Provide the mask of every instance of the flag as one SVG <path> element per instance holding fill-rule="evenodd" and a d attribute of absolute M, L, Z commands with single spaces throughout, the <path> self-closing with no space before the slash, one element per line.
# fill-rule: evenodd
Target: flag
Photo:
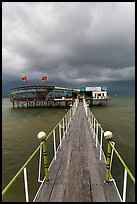
<path fill-rule="evenodd" d="M 42 76 L 42 80 L 47 80 L 47 76 Z"/>
<path fill-rule="evenodd" d="M 27 79 L 27 77 L 25 76 L 21 78 L 23 79 L 22 80 L 26 81 Z"/>

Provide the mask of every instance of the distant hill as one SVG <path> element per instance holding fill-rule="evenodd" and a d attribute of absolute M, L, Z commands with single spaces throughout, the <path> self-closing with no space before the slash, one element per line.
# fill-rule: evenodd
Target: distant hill
<path fill-rule="evenodd" d="M 73 84 L 68 84 L 61 82 L 63 83 L 56 82 L 56 84 L 51 82 L 50 83 L 49 85 L 64 86 L 64 87 L 79 88 L 82 86 L 107 86 L 108 88 L 108 95 L 116 95 L 114 94 L 121 95 L 135 95 L 135 81 L 118 81 L 114 82 L 95 82 L 85 83 L 78 86 L 73 86 Z M 12 82 L 3 83 L 2 86 L 2 97 L 4 98 L 9 97 L 10 93 L 10 89 L 16 87 L 20 86 L 24 86 L 25 84 L 24 82 L 18 81 L 10 81 Z M 38 85 L 39 83 L 37 82 L 35 83 L 32 84 L 34 85 Z M 42 81 L 41 83 L 43 84 Z"/>
<path fill-rule="evenodd" d="M 108 88 L 108 95 L 116 95 L 114 94 L 123 95 L 135 95 L 135 81 L 115 81 L 117 82 L 113 82 L 99 83 L 92 83 L 93 86 L 107 86 Z"/>

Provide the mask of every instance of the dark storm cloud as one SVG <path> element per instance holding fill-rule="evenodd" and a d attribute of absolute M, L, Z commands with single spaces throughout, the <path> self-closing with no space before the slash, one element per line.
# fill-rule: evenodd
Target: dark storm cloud
<path fill-rule="evenodd" d="M 38 79 L 46 73 L 51 81 L 70 82 L 74 84 L 80 84 L 85 82 L 98 81 L 134 80 L 135 70 L 134 64 L 135 22 L 135 7 L 134 2 L 56 2 L 3 2 L 2 5 L 2 67 L 3 81 L 16 78 L 26 75 L 33 79 Z"/>

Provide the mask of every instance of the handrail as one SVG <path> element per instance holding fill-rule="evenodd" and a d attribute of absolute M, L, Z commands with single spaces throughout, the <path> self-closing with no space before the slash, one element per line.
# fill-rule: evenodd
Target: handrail
<path fill-rule="evenodd" d="M 77 99 L 75 99 L 75 102 L 74 102 L 72 107 L 67 112 L 64 116 L 57 124 L 47 136 L 45 140 L 40 143 L 40 144 L 32 154 L 27 160 L 17 173 L 15 175 L 4 189 L 2 192 L 2 198 L 13 183 L 14 183 L 17 178 L 26 167 L 32 159 L 36 154 L 45 141 L 49 140 L 48 139 L 52 134 L 55 130 L 61 123 L 64 119 L 66 117 L 67 117 L 68 114 L 71 110 L 72 112 L 72 116 L 71 114 L 72 118 L 74 114 L 77 107 Z M 70 118 L 70 113 L 69 116 Z M 71 118 L 70 119 L 71 121 Z M 52 161 L 51 162 L 52 164 Z M 26 172 L 26 169 L 25 170 Z M 27 199 L 28 201 L 28 198 Z"/>
<path fill-rule="evenodd" d="M 100 147 L 100 154 L 99 158 L 101 161 L 101 153 L 105 154 L 104 153 L 102 147 L 102 143 L 103 139 L 102 134 L 105 133 L 105 132 L 93 114 L 89 107 L 86 106 L 88 106 L 85 99 L 83 101 L 83 107 L 84 105 L 86 115 L 90 124 L 90 128 L 91 126 L 94 132 L 93 133 L 93 139 L 97 140 L 96 141 L 96 148 L 97 146 L 97 141 L 99 145 Z M 115 143 L 110 141 L 107 142 L 111 145 L 112 149 L 116 154 L 120 161 L 122 165 L 125 169 L 124 176 L 123 193 L 123 199 L 122 199 L 120 194 L 117 188 L 118 194 L 119 196 L 121 201 L 125 202 L 126 198 L 126 194 L 127 180 L 127 172 L 128 174 L 132 180 L 135 185 L 135 178 L 129 169 L 120 155 L 114 146 Z M 100 140 L 100 144 L 99 144 L 98 137 L 98 127 L 99 127 L 101 131 Z M 111 154 L 111 163 L 112 165 L 113 154 Z M 90 117 L 92 117 L 92 121 L 91 122 Z M 104 154 L 104 159 L 106 159 L 105 155 Z"/>
<path fill-rule="evenodd" d="M 126 169 L 128 173 L 135 184 L 135 179 L 133 175 L 129 169 L 120 155 L 114 146 L 113 146 L 111 141 L 109 141 L 109 142 L 114 150 L 119 159 L 123 165 Z M 100 130 L 101 128 L 103 132 L 105 132 L 101 126 L 101 124 L 99 124 Z M 95 117 L 92 112 L 91 112 L 94 117 L 96 122 L 98 123 L 97 119 Z"/>
<path fill-rule="evenodd" d="M 25 163 L 15 175 L 12 179 L 4 189 L 2 192 L 2 197 L 4 195 L 9 188 L 14 182 L 23 170 L 28 164 L 35 155 L 44 142 L 44 140 L 37 148 L 33 153 L 28 159 Z"/>
<path fill-rule="evenodd" d="M 119 159 L 127 171 L 133 182 L 135 183 L 135 179 L 133 175 L 127 166 L 118 152 L 114 146 L 113 148 L 112 142 L 109 141 L 109 142 L 114 150 Z"/>
<path fill-rule="evenodd" d="M 42 141 L 35 151 L 32 154 L 25 163 L 15 175 L 4 189 L 2 192 L 2 196 L 4 196 L 7 191 L 24 169 L 24 171 L 26 171 L 26 167 L 42 146 L 44 142 L 48 140 L 48 138 L 53 134 L 51 133 L 55 134 L 55 132 L 56 128 L 61 126 L 61 123 L 63 123 L 63 128 L 66 126 L 65 131 L 63 130 L 63 135 L 64 137 L 71 120 L 71 118 L 74 115 L 78 104 L 76 100 L 72 107 L 69 110 L 64 116 L 52 130 L 48 135 L 44 141 Z M 84 106 L 87 118 L 90 123 L 90 125 L 94 131 L 93 139 L 94 137 L 96 141 L 96 148 L 98 143 L 99 144 L 100 146 L 100 155 L 99 159 L 101 160 L 101 154 L 104 153 L 102 148 L 102 144 L 104 131 L 100 124 L 95 117 L 87 105 L 85 101 L 84 102 Z M 125 201 L 126 197 L 126 190 L 127 180 L 126 171 L 130 177 L 135 184 L 135 178 L 127 166 L 118 152 L 114 146 L 113 144 L 114 143 L 109 141 L 109 142 L 117 156 L 125 169 L 124 179 L 123 196 L 123 201 Z M 99 143 L 98 136 L 98 128 L 100 128 L 101 132 L 100 140 L 100 144 Z M 56 150 L 56 146 L 54 149 L 55 153 L 53 158 L 54 160 L 54 156 L 56 160 L 56 153 L 58 150 L 58 149 Z M 68 119 L 66 120 L 67 117 L 69 117 L 69 121 Z M 90 120 L 90 117 L 92 117 L 92 120 Z M 95 122 L 92 124 L 93 120 Z M 28 203 L 28 198 L 26 200 Z M 55 135 L 52 136 L 55 138 Z M 104 159 L 105 159 L 105 155 L 104 154 Z M 111 161 L 112 163 L 112 159 L 111 157 Z M 120 198 L 122 201 L 121 197 L 120 195 Z M 58 148 L 60 145 L 59 143 Z M 53 159 L 51 162 L 52 163 Z M 69 113 L 70 111 L 70 115 Z M 64 123 L 66 122 L 66 124 Z M 41 180 L 40 182 L 42 182 Z M 65 119 L 65 122 L 64 121 Z M 60 138 L 60 135 L 59 136 Z M 62 138 L 63 140 L 63 137 Z"/>

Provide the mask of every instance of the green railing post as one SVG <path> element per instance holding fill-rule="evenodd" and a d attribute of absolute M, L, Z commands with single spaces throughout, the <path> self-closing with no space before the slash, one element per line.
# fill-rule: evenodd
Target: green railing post
<path fill-rule="evenodd" d="M 43 145 L 43 149 L 44 163 L 44 168 L 46 181 L 49 181 L 49 176 L 48 167 L 48 163 L 47 150 L 46 139 L 45 141 L 46 137 L 46 133 L 42 131 L 38 133 L 38 139 L 42 140 L 43 141 L 44 141 Z"/>
<path fill-rule="evenodd" d="M 111 155 L 111 149 L 112 151 L 111 144 L 109 142 L 112 138 L 113 136 L 111 132 L 109 131 L 108 131 L 104 132 L 104 134 L 105 140 L 106 138 L 108 142 L 107 149 L 107 154 L 106 169 L 106 183 L 109 183 L 110 175 L 110 169 Z"/>

